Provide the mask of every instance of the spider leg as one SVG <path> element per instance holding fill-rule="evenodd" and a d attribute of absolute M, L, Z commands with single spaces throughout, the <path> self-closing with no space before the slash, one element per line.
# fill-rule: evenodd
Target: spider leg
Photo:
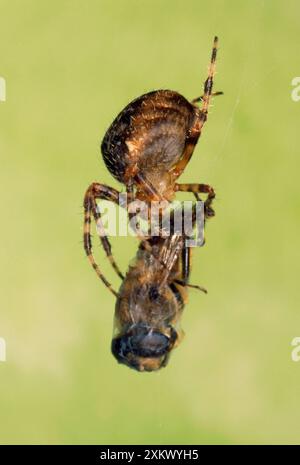
<path fill-rule="evenodd" d="M 216 60 L 217 54 L 218 38 L 215 36 L 212 50 L 211 59 L 208 72 L 208 76 L 204 84 L 204 92 L 201 98 L 202 104 L 199 110 L 199 115 L 194 125 L 190 130 L 190 134 L 187 138 L 185 149 L 180 159 L 173 169 L 172 172 L 175 179 L 181 175 L 192 156 L 195 147 L 201 134 L 202 128 L 205 123 L 207 119 L 208 110 L 210 102 L 212 96 L 213 80 L 215 72 Z"/>
<path fill-rule="evenodd" d="M 205 96 L 202 95 L 200 96 L 195 98 L 190 102 L 193 104 L 197 103 L 198 102 L 203 101 L 203 97 Z M 216 92 L 212 92 L 211 95 L 213 97 L 221 95 L 225 95 L 224 94 L 222 91 L 218 91 Z"/>
<path fill-rule="evenodd" d="M 140 225 L 137 219 L 135 222 L 135 227 L 134 231 L 136 235 L 136 236 L 140 241 L 140 246 L 141 246 L 146 250 L 151 253 L 152 253 L 152 247 L 147 240 L 151 237 L 150 232 L 150 225 L 148 231 L 147 236 L 141 233 L 140 230 Z M 138 210 L 134 211 L 130 211 L 129 207 L 129 203 L 135 198 L 133 190 L 133 183 L 129 183 L 126 187 L 126 191 L 128 196 L 128 212 L 129 224 L 131 225 L 132 222 L 135 217 L 138 217 L 139 212 Z M 150 215 L 150 209 L 148 209 L 148 215 Z M 148 220 L 149 222 L 149 217 Z"/>
<path fill-rule="evenodd" d="M 215 215 L 215 213 L 211 205 L 216 195 L 214 190 L 210 185 L 197 183 L 185 183 L 187 184 L 180 183 L 176 183 L 175 186 L 175 191 L 186 192 L 192 192 L 195 196 L 197 200 L 200 200 L 198 193 L 203 193 L 207 194 L 207 197 L 204 203 L 205 215 L 206 218 L 209 218 Z"/>
<path fill-rule="evenodd" d="M 93 183 L 86 192 L 84 199 L 84 248 L 87 256 L 92 266 L 95 270 L 98 276 L 114 295 L 118 297 L 118 293 L 115 291 L 102 273 L 94 258 L 92 251 L 91 230 L 91 218 L 93 217 L 95 221 L 98 234 L 106 254 L 111 264 L 118 275 L 122 280 L 124 277 L 117 265 L 111 252 L 111 245 L 105 233 L 101 218 L 101 215 L 97 207 L 96 199 L 109 200 L 119 205 L 119 192 L 107 186 L 97 183 Z"/>
<path fill-rule="evenodd" d="M 131 227 L 132 225 L 133 219 L 139 216 L 137 215 L 141 212 L 137 209 L 135 211 L 131 211 L 129 206 L 130 202 L 134 201 L 135 197 L 134 191 L 133 188 L 133 183 L 131 182 L 126 185 L 126 191 L 128 198 L 128 208 L 127 206 L 128 212 L 129 223 Z M 140 225 L 137 219 L 135 222 L 135 226 L 134 231 L 141 242 L 142 242 L 146 239 L 140 233 Z"/>
<path fill-rule="evenodd" d="M 202 99 L 202 106 L 200 109 L 200 119 L 201 123 L 199 130 L 201 132 L 202 127 L 205 122 L 207 118 L 208 109 L 212 93 L 213 83 L 213 79 L 215 72 L 217 52 L 218 40 L 215 36 L 212 50 L 211 59 L 209 67 L 208 76 L 204 84 L 204 93 Z"/>

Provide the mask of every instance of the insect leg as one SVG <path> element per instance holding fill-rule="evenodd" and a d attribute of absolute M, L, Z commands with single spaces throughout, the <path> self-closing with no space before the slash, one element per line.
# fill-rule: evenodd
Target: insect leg
<path fill-rule="evenodd" d="M 190 272 L 191 260 L 191 249 L 185 245 L 184 245 L 181 253 L 182 273 L 182 279 L 185 285 L 188 284 Z"/>
<path fill-rule="evenodd" d="M 189 280 L 191 265 L 191 248 L 186 245 L 186 241 L 184 239 L 183 243 L 183 247 L 181 253 L 181 279 L 175 279 L 174 282 L 181 285 L 181 286 L 193 288 L 201 291 L 207 294 L 207 290 L 201 286 L 189 284 Z M 192 225 L 194 229 L 196 222 L 196 207 L 197 206 L 193 205 L 192 212 Z"/>
<path fill-rule="evenodd" d="M 189 280 L 190 271 L 191 257 L 191 249 L 185 245 L 183 246 L 181 257 L 181 268 L 182 278 L 180 279 L 175 279 L 174 282 L 181 285 L 185 287 L 193 288 L 201 291 L 207 294 L 207 290 L 203 287 L 198 285 L 189 284 L 188 280 Z"/>

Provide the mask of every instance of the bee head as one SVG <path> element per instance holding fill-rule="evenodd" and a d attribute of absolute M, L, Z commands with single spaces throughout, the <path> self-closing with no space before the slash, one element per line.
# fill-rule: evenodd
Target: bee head
<path fill-rule="evenodd" d="M 162 332 L 150 327 L 140 324 L 136 324 L 129 329 L 129 331 L 124 334 L 113 339 L 111 349 L 113 354 L 119 362 L 139 371 L 152 371 L 157 370 L 167 364 L 169 353 L 172 349 L 177 338 L 177 333 L 172 327 L 168 336 Z"/>

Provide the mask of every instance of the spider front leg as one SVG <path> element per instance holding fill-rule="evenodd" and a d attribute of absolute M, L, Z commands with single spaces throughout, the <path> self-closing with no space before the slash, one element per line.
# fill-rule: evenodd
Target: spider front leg
<path fill-rule="evenodd" d="M 91 230 L 91 218 L 94 218 L 96 225 L 96 229 L 106 254 L 111 264 L 118 275 L 122 280 L 124 277 L 115 261 L 111 251 L 111 245 L 105 233 L 103 224 L 101 219 L 101 215 L 97 206 L 96 199 L 109 200 L 119 205 L 119 192 L 116 190 L 107 186 L 97 183 L 93 183 L 87 190 L 84 199 L 84 248 L 87 256 L 92 266 L 101 280 L 116 297 L 119 294 L 115 291 L 102 273 L 94 258 L 92 251 Z"/>
<path fill-rule="evenodd" d="M 199 99 L 202 104 L 198 112 L 198 116 L 195 121 L 193 126 L 190 128 L 190 132 L 187 138 L 185 148 L 181 158 L 173 168 L 173 174 L 175 178 L 179 177 L 182 174 L 191 158 L 202 131 L 202 129 L 207 119 L 208 111 L 212 96 L 221 94 L 220 92 L 212 93 L 215 72 L 217 52 L 218 43 L 218 39 L 216 36 L 214 39 L 210 62 L 207 79 L 204 84 L 204 90 L 203 94 Z M 193 106 L 198 101 L 198 97 L 192 101 Z"/>
<path fill-rule="evenodd" d="M 186 192 L 192 192 L 195 196 L 197 200 L 200 200 L 198 193 L 204 193 L 208 195 L 204 203 L 204 210 L 205 218 L 209 218 L 215 215 L 215 213 L 211 205 L 216 195 L 214 190 L 211 186 L 206 184 L 190 183 L 183 184 L 175 183 L 175 191 Z"/>

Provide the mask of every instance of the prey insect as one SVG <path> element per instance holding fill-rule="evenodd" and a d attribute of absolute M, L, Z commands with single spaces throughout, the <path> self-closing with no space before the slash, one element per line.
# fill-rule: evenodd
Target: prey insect
<path fill-rule="evenodd" d="M 207 78 L 204 84 L 204 91 L 202 96 L 194 99 L 190 102 L 179 93 L 171 90 L 156 90 L 140 96 L 125 107 L 113 122 L 107 131 L 102 142 L 101 149 L 104 161 L 111 174 L 120 182 L 125 185 L 129 204 L 136 200 L 145 202 L 150 205 L 152 201 L 164 201 L 168 203 L 173 200 L 176 192 L 191 192 L 198 200 L 200 192 L 206 194 L 205 207 L 205 214 L 207 218 L 214 215 L 211 205 L 215 195 L 214 189 L 209 184 L 191 183 L 182 184 L 177 182 L 178 178 L 182 174 L 191 158 L 207 118 L 209 105 L 213 95 L 218 95 L 223 92 L 212 93 L 216 62 L 218 39 L 215 36 Z M 97 224 L 97 232 L 104 230 L 101 219 L 101 215 L 97 206 L 97 200 L 103 199 L 118 203 L 120 192 L 108 186 L 93 182 L 87 190 L 84 199 L 84 246 L 86 254 L 91 264 L 104 284 L 116 295 L 116 294 L 96 263 L 92 253 L 91 228 L 92 217 Z M 112 254 L 109 239 L 103 234 L 99 234 L 102 245 L 114 269 L 120 278 L 125 279 Z M 137 214 L 128 211 L 129 219 Z M 144 245 L 149 247 L 149 243 L 144 240 Z M 163 215 L 163 207 L 159 214 Z M 152 211 L 150 206 L 148 213 Z M 201 103 L 199 108 L 197 102 Z"/>
<path fill-rule="evenodd" d="M 180 327 L 180 320 L 187 298 L 187 287 L 196 287 L 201 290 L 205 290 L 197 286 L 193 286 L 189 284 L 191 250 L 186 243 L 186 236 L 174 233 L 170 236 L 165 238 L 160 237 L 150 238 L 146 241 L 150 246 L 150 251 L 141 242 L 134 264 L 130 266 L 119 292 L 115 309 L 115 332 L 111 347 L 113 354 L 119 362 L 139 371 L 155 371 L 166 365 L 171 352 L 181 341 L 183 333 Z"/>

